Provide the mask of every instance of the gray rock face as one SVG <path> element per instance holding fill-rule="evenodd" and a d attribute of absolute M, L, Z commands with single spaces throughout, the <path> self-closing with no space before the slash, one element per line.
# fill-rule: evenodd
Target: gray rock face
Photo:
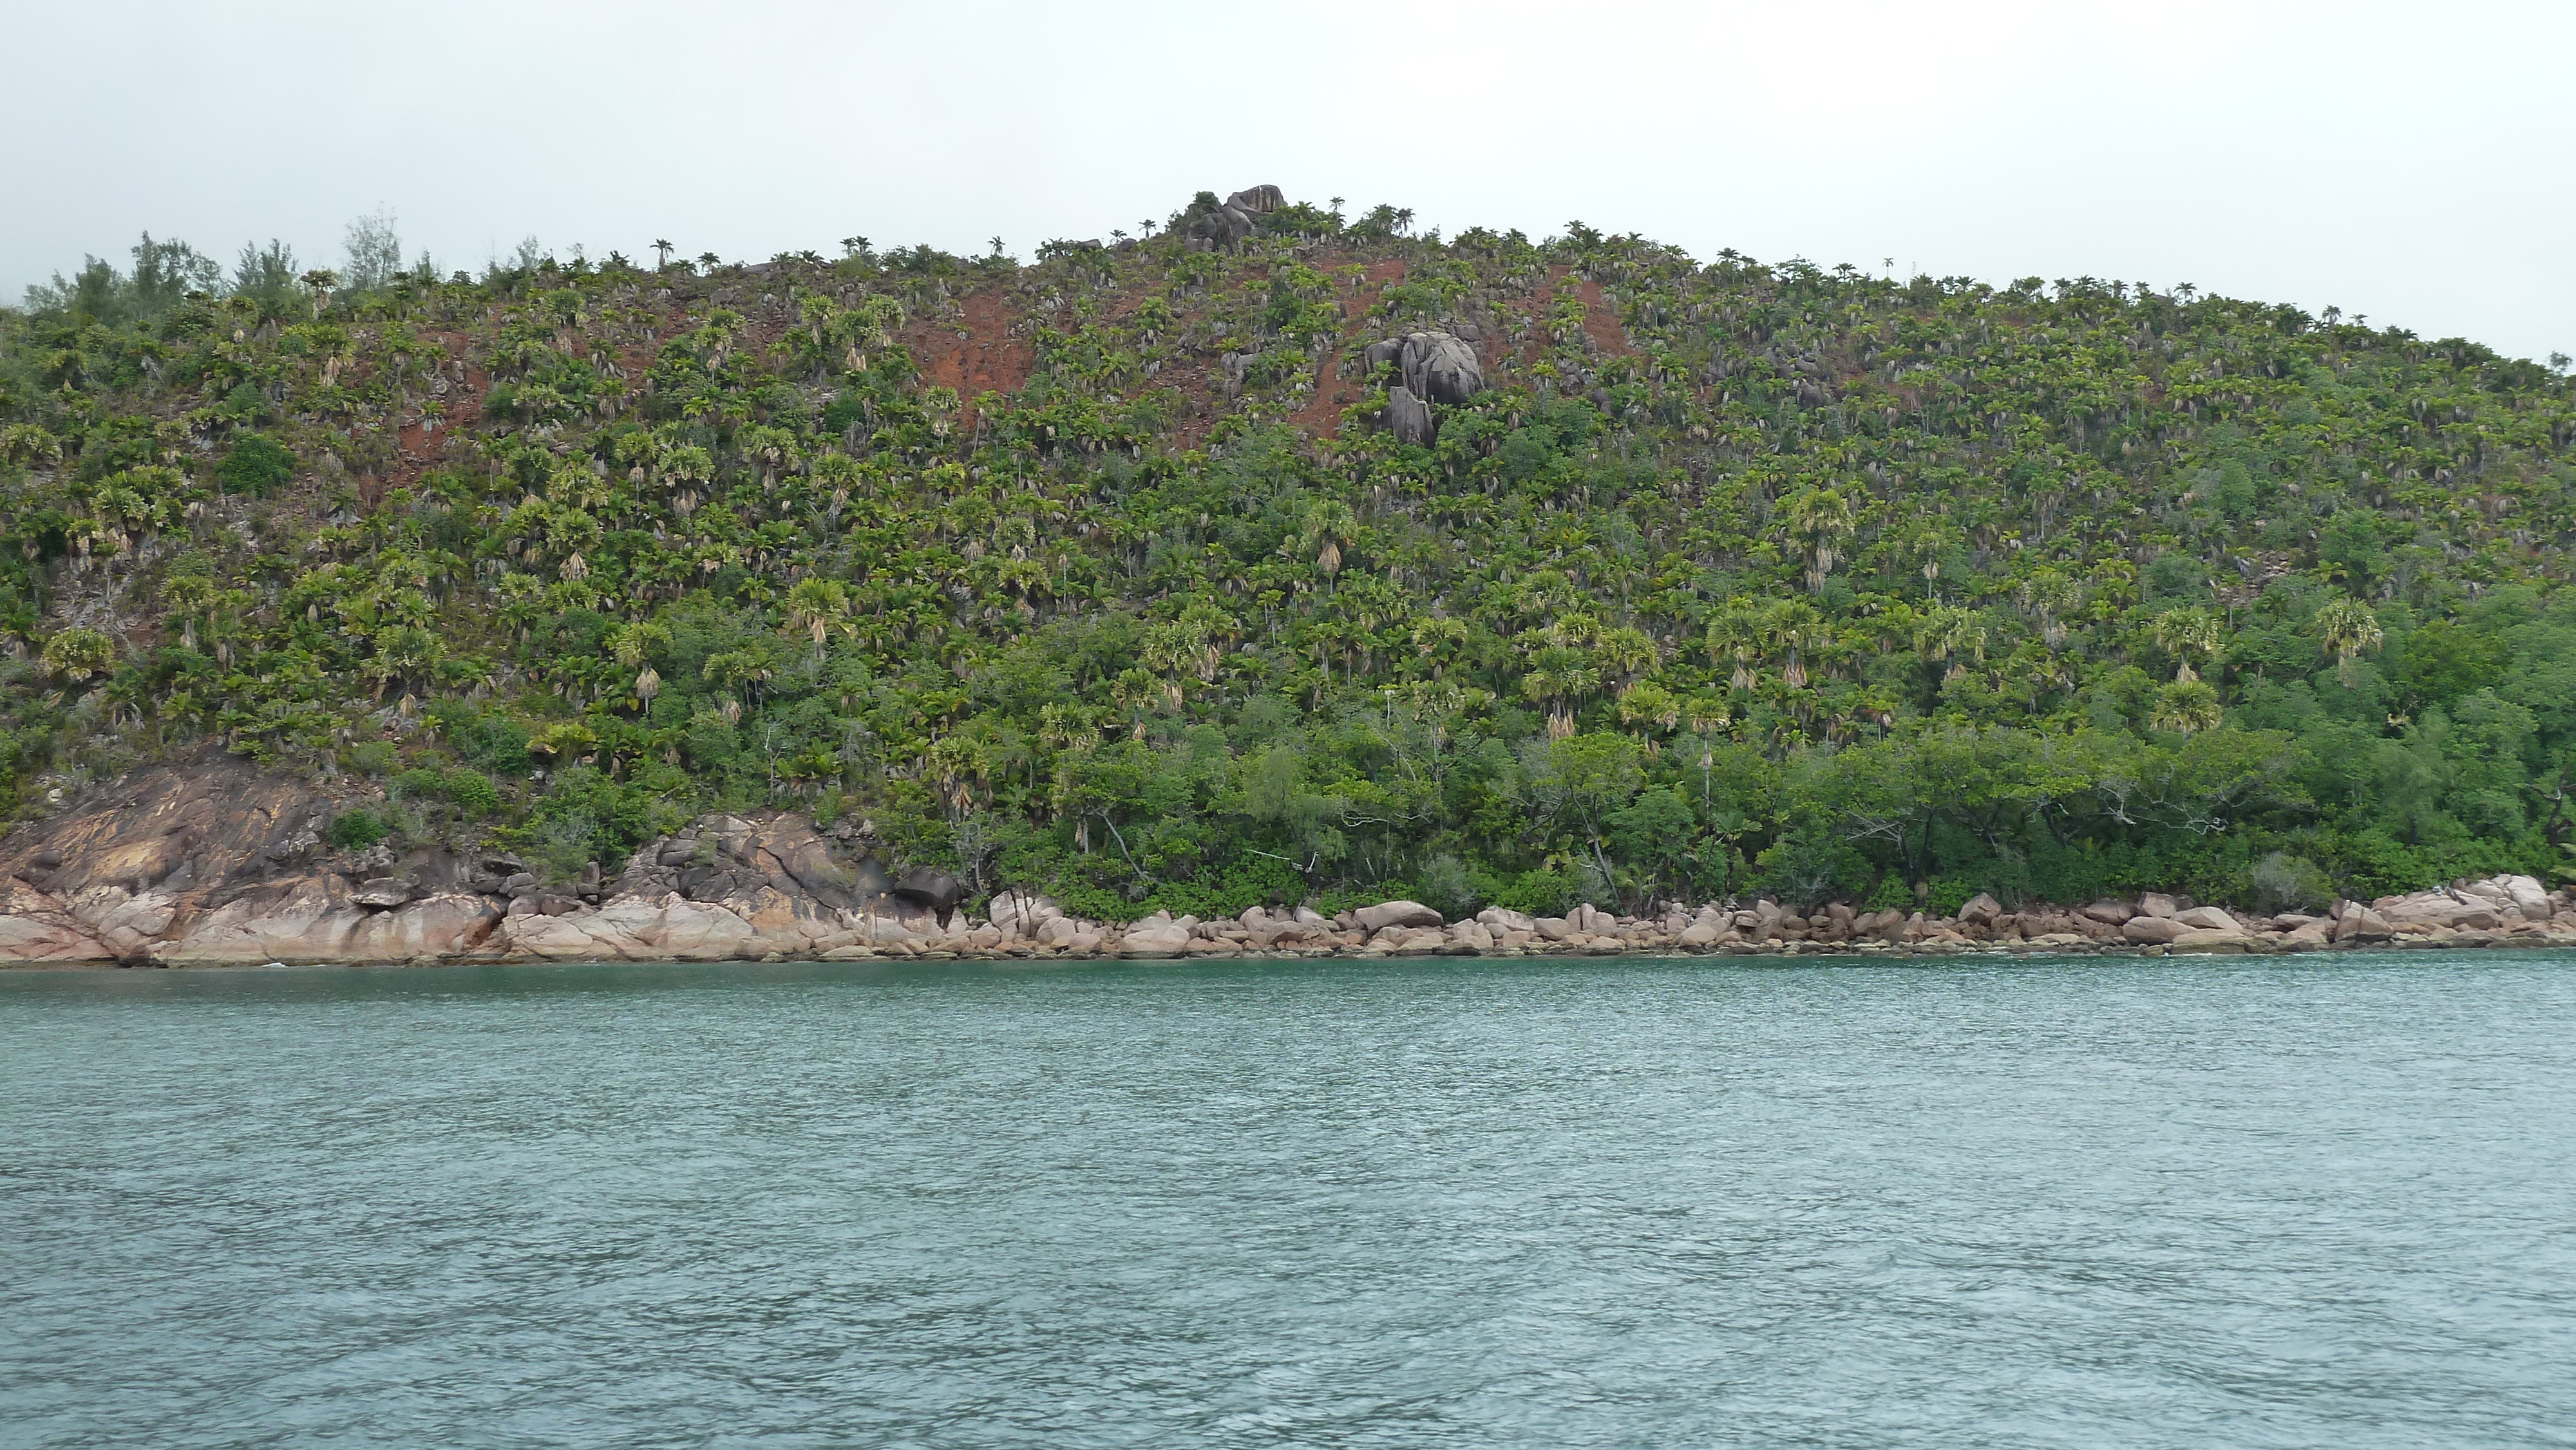
<path fill-rule="evenodd" d="M 388 910 L 408 904 L 417 892 L 413 882 L 399 877 L 387 877 L 369 880 L 351 894 L 353 904 L 372 910 Z"/>
<path fill-rule="evenodd" d="M 1187 918 L 1176 920 L 1162 911 L 1128 925 L 1122 934 L 1121 948 L 1132 955 L 1176 955 L 1189 949 L 1194 921 Z"/>
<path fill-rule="evenodd" d="M 313 786 L 218 756 L 141 772 L 95 800 L 0 843 L 0 964 L 146 962 L 174 966 L 273 961 L 411 961 L 425 958 L 702 960 L 742 955 L 801 954 L 945 936 L 928 914 L 888 896 L 885 872 L 874 860 L 843 861 L 801 817 L 703 817 L 678 837 L 646 843 L 613 884 L 586 870 L 575 891 L 545 889 L 515 856 L 425 845 L 348 860 L 309 860 L 315 826 L 348 804 Z"/>
<path fill-rule="evenodd" d="M 1233 193 L 1226 198 L 1224 206 L 1252 215 L 1265 214 L 1285 205 L 1284 192 L 1275 184 L 1260 184 Z"/>
<path fill-rule="evenodd" d="M 2547 893 L 2536 879 L 2526 876 L 2504 875 L 2401 896 L 2379 898 L 2371 907 L 2389 923 L 2414 922 L 2465 930 L 2488 930 L 2526 920 L 2546 923 L 2552 912 Z"/>
<path fill-rule="evenodd" d="M 893 894 L 898 900 L 918 904 L 945 920 L 966 897 L 964 887 L 947 873 L 927 868 L 917 868 L 905 873 L 895 884 Z"/>
<path fill-rule="evenodd" d="M 2346 901 L 2338 915 L 2331 938 L 2342 945 L 2389 940 L 2393 933 L 2389 925 L 2376 911 L 2357 902 Z"/>
<path fill-rule="evenodd" d="M 1436 424 L 1427 404 L 1405 387 L 1400 385 L 1391 389 L 1385 415 L 1389 428 L 1400 442 L 1427 447 L 1436 437 Z"/>
<path fill-rule="evenodd" d="M 1373 933 L 1391 926 L 1414 928 L 1427 927 L 1436 928 L 1446 924 L 1441 913 L 1423 904 L 1408 900 L 1398 900 L 1360 908 L 1355 913 L 1362 928 Z"/>
<path fill-rule="evenodd" d="M 1200 209 L 1187 223 L 1187 234 L 1194 248 L 1203 250 L 1216 247 L 1233 248 L 1257 231 L 1259 217 L 1284 204 L 1284 195 L 1276 185 L 1262 184 L 1233 193 L 1211 209 Z"/>
<path fill-rule="evenodd" d="M 1401 344 L 1398 364 L 1406 387 L 1418 397 L 1443 405 L 1465 404 L 1485 387 L 1480 364 L 1473 346 L 1446 331 L 1410 333 Z"/>

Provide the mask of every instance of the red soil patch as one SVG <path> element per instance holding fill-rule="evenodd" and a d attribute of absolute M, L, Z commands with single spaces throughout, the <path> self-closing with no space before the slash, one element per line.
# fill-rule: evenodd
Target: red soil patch
<path fill-rule="evenodd" d="M 1024 338 L 1014 335 L 1013 319 L 1005 298 L 990 290 L 970 294 L 961 299 L 962 320 L 942 321 L 915 328 L 906 340 L 930 382 L 954 389 L 969 405 L 964 411 L 971 426 L 973 399 L 986 392 L 1013 393 L 1025 386 L 1033 370 L 1034 350 Z"/>
<path fill-rule="evenodd" d="M 1343 303 L 1344 324 L 1336 345 L 1324 362 L 1316 391 L 1306 406 L 1290 417 L 1290 423 L 1311 438 L 1337 437 L 1343 410 L 1359 400 L 1362 392 L 1357 382 L 1345 383 L 1340 375 L 1339 356 L 1351 341 L 1369 331 L 1365 316 L 1368 307 L 1390 286 L 1404 281 L 1409 265 L 1401 259 L 1388 259 L 1368 264 L 1365 278 Z M 1327 268 L 1341 264 L 1318 259 L 1318 265 Z"/>
<path fill-rule="evenodd" d="M 422 422 L 397 424 L 395 458 L 379 485 L 387 491 L 412 488 L 430 465 L 447 454 L 451 438 L 461 430 L 470 429 L 482 420 L 484 398 L 489 389 L 489 377 L 483 371 L 469 367 L 462 383 L 450 376 L 448 391 L 442 400 L 446 416 L 434 433 Z M 428 333 L 440 345 L 440 352 L 424 360 L 443 370 L 451 360 L 465 356 L 469 340 L 461 332 Z"/>
<path fill-rule="evenodd" d="M 1618 320 L 1616 308 L 1606 297 L 1598 284 L 1587 279 L 1575 282 L 1571 289 L 1584 306 L 1583 330 L 1596 352 L 1605 356 L 1634 356 L 1638 352 Z M 1571 270 L 1559 265 L 1550 267 L 1547 279 L 1531 297 L 1530 312 L 1541 333 Z M 1545 355 L 1545 338 L 1535 334 L 1519 353 L 1523 366 L 1534 365 Z"/>
<path fill-rule="evenodd" d="M 1630 341 L 1618 319 L 1616 307 L 1607 300 L 1598 284 L 1588 279 L 1577 284 L 1576 292 L 1585 305 L 1584 329 L 1596 347 L 1607 356 L 1634 356 L 1638 351 Z"/>

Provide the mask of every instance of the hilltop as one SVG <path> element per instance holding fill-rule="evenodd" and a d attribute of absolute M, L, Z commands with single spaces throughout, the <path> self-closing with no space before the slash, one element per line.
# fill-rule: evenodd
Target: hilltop
<path fill-rule="evenodd" d="M 1415 898 L 1456 917 L 1741 898 L 1952 914 L 1973 897 L 2069 903 L 2156 889 L 2275 910 L 2564 865 L 2576 744 L 2575 397 L 2563 368 L 2296 309 L 2095 278 L 1990 284 L 1682 251 L 1572 223 L 1561 236 L 1417 234 L 1391 206 L 1354 216 L 1259 189 L 1197 199 L 1148 236 L 1048 244 L 1032 262 L 865 244 L 747 264 L 523 255 L 473 278 L 365 259 L 341 273 L 302 272 L 274 245 L 226 274 L 183 246 L 146 240 L 129 269 L 97 263 L 0 316 L 0 763 L 15 812 L 45 817 L 144 765 L 237 755 L 326 799 L 319 849 L 504 850 L 552 882 L 610 877 L 708 812 L 786 811 L 878 841 L 894 866 L 953 872 L 969 899 L 1024 885 L 1100 921 Z"/>

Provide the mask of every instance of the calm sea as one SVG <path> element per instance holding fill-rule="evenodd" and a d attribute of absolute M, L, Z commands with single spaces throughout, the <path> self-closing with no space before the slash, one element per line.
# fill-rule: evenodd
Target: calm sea
<path fill-rule="evenodd" d="M 11 1447 L 1456 1446 L 2576 1446 L 2576 958 L 2483 953 L 2342 959 L 1871 964 L 1636 961 L 685 967 L 0 973 L 0 1444 Z"/>

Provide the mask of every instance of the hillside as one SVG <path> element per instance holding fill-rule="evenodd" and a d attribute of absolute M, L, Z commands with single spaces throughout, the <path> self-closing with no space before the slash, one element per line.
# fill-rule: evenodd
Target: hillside
<path fill-rule="evenodd" d="M 1359 216 L 1255 194 L 1200 198 L 1146 238 L 1048 245 L 1035 263 L 850 245 L 754 265 L 522 257 L 475 278 L 377 266 L 301 274 L 275 246 L 230 272 L 153 241 L 0 312 L 0 759 L 15 812 L 42 815 L 138 764 L 219 749 L 328 789 L 331 841 L 504 846 L 564 882 L 710 812 L 792 808 L 825 825 L 864 817 L 898 860 L 952 869 L 972 893 L 1029 884 L 1098 919 L 1411 896 L 1451 913 L 1755 896 L 1953 911 L 1973 893 L 2071 903 L 2154 888 L 2275 909 L 2564 865 L 2576 744 L 2576 397 L 2563 370 L 2326 314 L 2092 278 L 2008 286 L 1684 253 L 1634 236 L 1416 235 L 1390 207 Z"/>

